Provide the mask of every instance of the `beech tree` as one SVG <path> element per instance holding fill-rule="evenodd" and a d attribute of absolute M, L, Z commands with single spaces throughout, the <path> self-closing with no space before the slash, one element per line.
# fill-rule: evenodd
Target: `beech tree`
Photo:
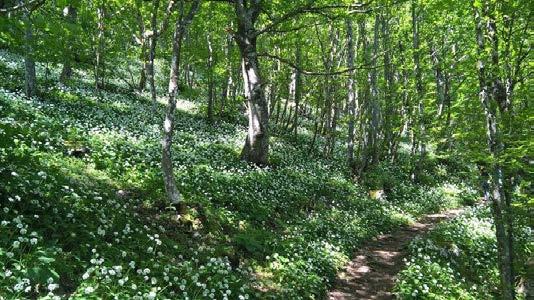
<path fill-rule="evenodd" d="M 171 146 L 174 132 L 174 124 L 176 105 L 176 99 L 178 91 L 182 45 L 185 32 L 192 21 L 200 6 L 200 0 L 196 0 L 191 3 L 189 10 L 186 11 L 184 1 L 179 2 L 179 8 L 180 14 L 175 24 L 175 28 L 173 36 L 173 43 L 171 63 L 171 70 L 169 84 L 169 94 L 165 117 L 163 125 L 162 152 L 162 167 L 166 192 L 172 205 L 180 205 L 181 212 L 184 209 L 180 193 L 177 187 L 174 175 Z"/>

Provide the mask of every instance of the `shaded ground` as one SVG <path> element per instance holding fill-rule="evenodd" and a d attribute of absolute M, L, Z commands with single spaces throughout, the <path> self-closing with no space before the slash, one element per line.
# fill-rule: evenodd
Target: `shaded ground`
<path fill-rule="evenodd" d="M 443 213 L 427 215 L 411 226 L 402 228 L 392 233 L 380 236 L 361 249 L 354 255 L 354 259 L 338 274 L 334 287 L 328 294 L 327 299 L 331 300 L 352 299 L 395 299 L 395 295 L 391 292 L 395 284 L 395 278 L 397 273 L 403 268 L 404 264 L 402 260 L 408 255 L 407 247 L 413 238 L 429 231 L 438 223 L 444 220 L 452 218 L 461 213 L 463 209 L 456 209 L 443 212 Z"/>

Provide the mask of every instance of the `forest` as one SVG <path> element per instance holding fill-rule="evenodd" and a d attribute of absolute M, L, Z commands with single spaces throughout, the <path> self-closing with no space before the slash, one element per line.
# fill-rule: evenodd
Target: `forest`
<path fill-rule="evenodd" d="M 534 299 L 534 115 L 531 42 L 533 1 L 517 0 L 0 0 L 0 299 L 467 299 Z"/>

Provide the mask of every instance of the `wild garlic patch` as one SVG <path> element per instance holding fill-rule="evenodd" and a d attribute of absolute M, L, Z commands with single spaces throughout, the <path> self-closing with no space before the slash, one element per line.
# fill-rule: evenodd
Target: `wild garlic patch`
<path fill-rule="evenodd" d="M 192 110 L 178 110 L 176 117 L 173 156 L 177 181 L 189 209 L 184 216 L 166 206 L 162 181 L 160 146 L 163 106 L 153 112 L 151 103 L 144 97 L 103 91 L 101 100 L 95 96 L 91 87 L 82 81 L 70 86 L 54 85 L 46 89 L 42 98 L 27 99 L 12 88 L 0 88 L 0 239 L 0 294 L 12 298 L 42 297 L 52 299 L 250 299 L 255 298 L 306 299 L 323 295 L 340 267 L 349 259 L 353 251 L 368 239 L 403 223 L 409 218 L 458 204 L 457 192 L 451 185 L 443 189 L 438 186 L 413 186 L 401 166 L 382 166 L 387 182 L 377 182 L 376 178 L 367 178 L 367 186 L 355 185 L 345 174 L 344 151 L 336 150 L 332 159 L 325 159 L 316 154 L 312 160 L 307 147 L 299 147 L 280 136 L 273 136 L 271 166 L 257 167 L 239 160 L 239 152 L 245 133 L 243 125 L 220 122 L 212 127 Z M 385 193 L 385 201 L 376 201 L 367 196 L 369 187 L 379 184 L 392 187 Z M 0 54 L 0 64 L 17 69 L 22 66 L 18 57 Z M 446 195 L 453 195 L 446 201 L 440 201 Z"/>

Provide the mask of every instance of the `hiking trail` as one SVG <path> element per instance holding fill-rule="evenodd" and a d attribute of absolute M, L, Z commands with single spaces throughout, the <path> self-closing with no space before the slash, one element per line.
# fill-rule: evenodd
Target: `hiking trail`
<path fill-rule="evenodd" d="M 327 295 L 327 299 L 331 300 L 366 299 L 395 299 L 395 295 L 392 292 L 395 282 L 396 274 L 403 269 L 405 265 L 402 259 L 409 255 L 408 246 L 413 239 L 428 232 L 437 224 L 442 221 L 451 219 L 459 215 L 464 209 L 458 208 L 439 213 L 426 215 L 413 224 L 396 230 L 388 234 L 380 235 L 372 240 L 356 252 L 352 259 L 338 274 L 333 287 Z"/>

